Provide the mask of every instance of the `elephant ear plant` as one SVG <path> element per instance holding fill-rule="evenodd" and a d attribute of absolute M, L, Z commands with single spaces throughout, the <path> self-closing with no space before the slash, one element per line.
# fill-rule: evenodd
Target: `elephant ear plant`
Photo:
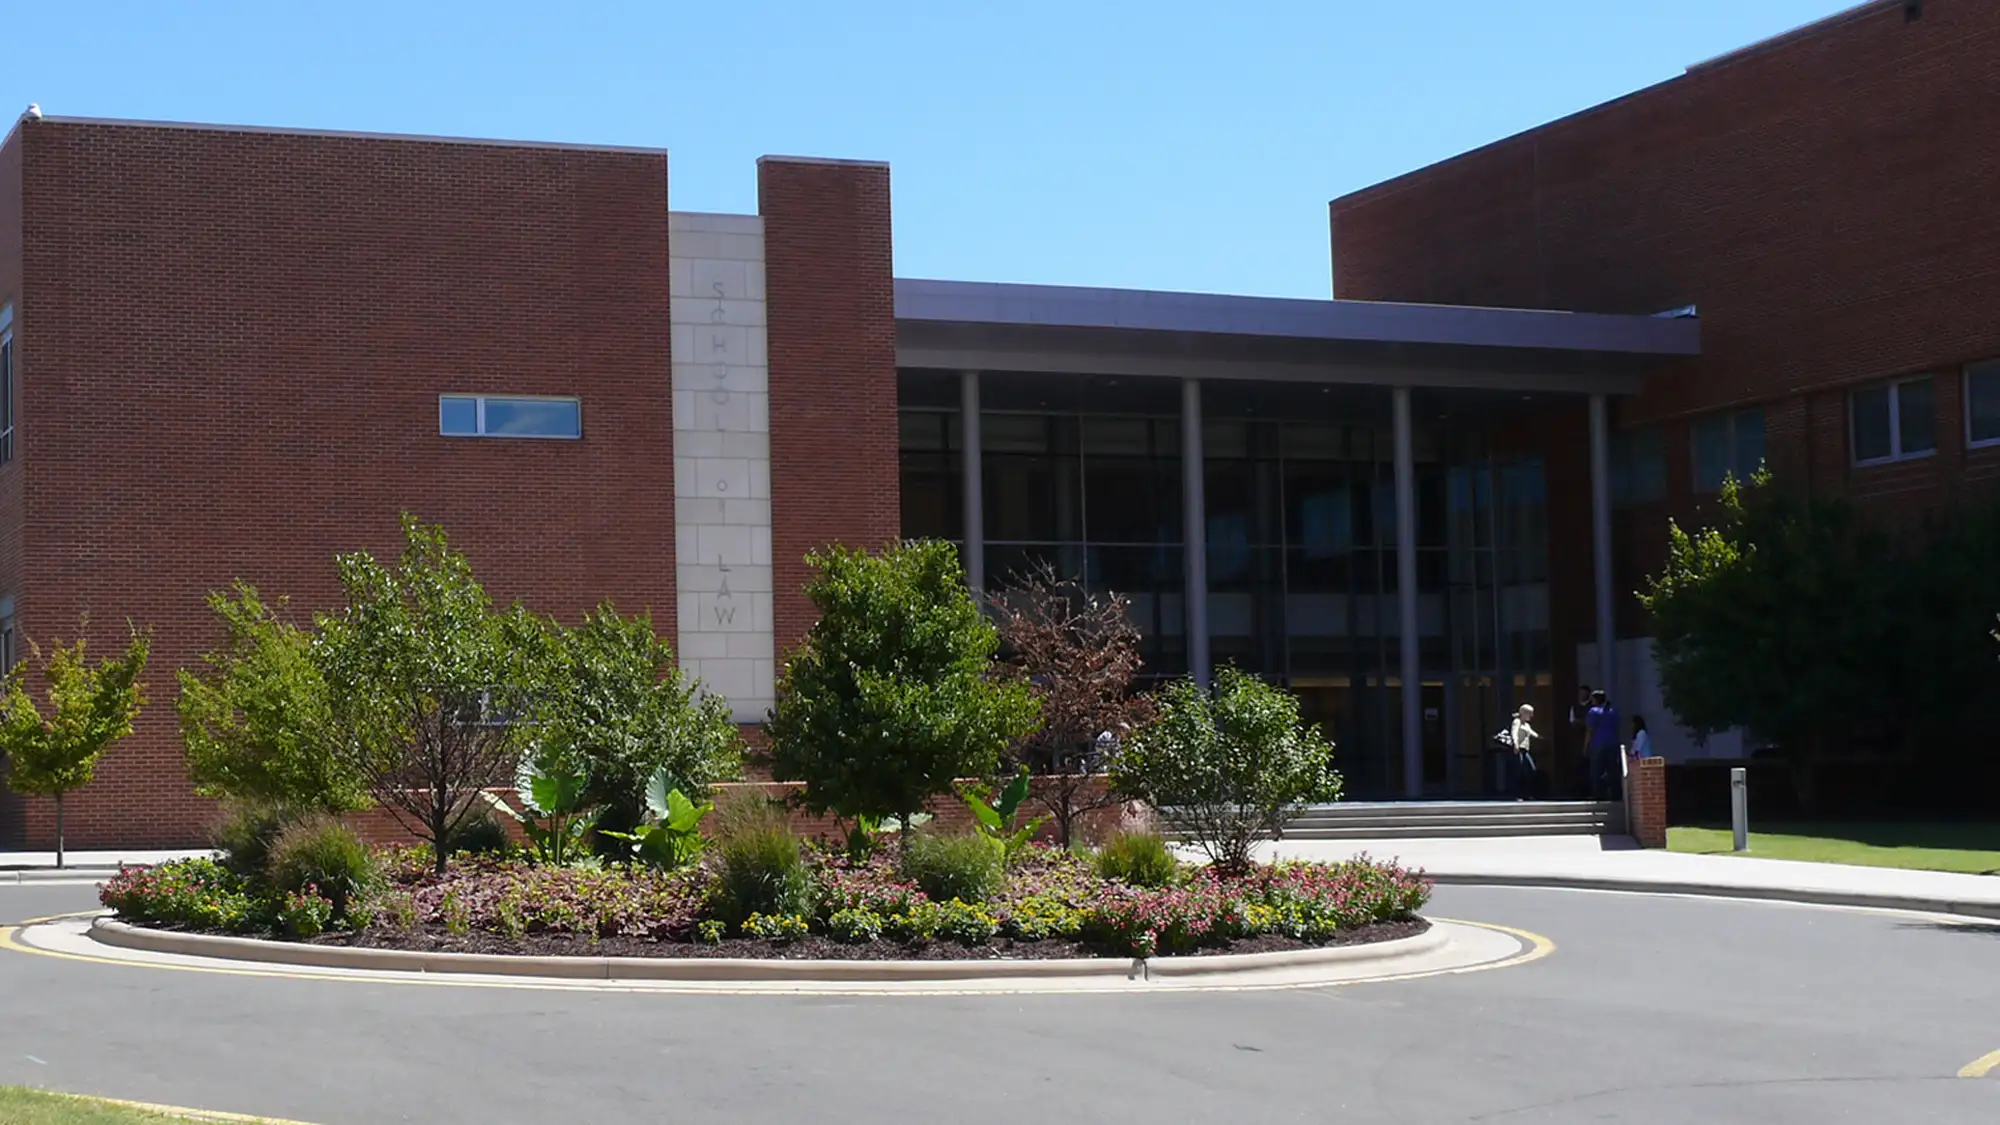
<path fill-rule="evenodd" d="M 551 756 L 545 760 L 529 757 L 521 762 L 516 774 L 516 791 L 525 811 L 513 814 L 521 824 L 538 862 L 559 866 L 573 863 L 588 853 L 587 839 L 601 809 L 585 803 L 589 778 L 581 767 L 561 756 Z"/>
<path fill-rule="evenodd" d="M 1019 807 L 1030 796 L 1031 782 L 1028 769 L 1023 766 L 996 798 L 992 797 L 990 788 L 980 785 L 969 785 L 962 789 L 960 795 L 974 818 L 975 831 L 979 834 L 998 841 L 1003 845 L 1005 857 L 1010 860 L 1033 839 L 1034 835 L 1050 818 L 1046 815 L 1037 817 L 1018 827 L 1013 826 Z"/>
<path fill-rule="evenodd" d="M 654 773 L 648 783 L 645 799 L 649 819 L 632 832 L 603 831 L 601 835 L 629 842 L 634 856 L 644 862 L 666 870 L 677 870 L 691 866 L 701 857 L 704 847 L 699 824 L 715 808 L 711 802 L 697 804 L 678 788 L 673 788 L 669 770 L 662 768 Z"/>

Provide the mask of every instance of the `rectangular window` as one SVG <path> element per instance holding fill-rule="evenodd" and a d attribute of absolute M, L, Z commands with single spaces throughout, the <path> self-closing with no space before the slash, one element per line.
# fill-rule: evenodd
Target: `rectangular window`
<path fill-rule="evenodd" d="M 1664 499 L 1666 488 L 1666 471 L 1663 435 L 1658 427 L 1613 432 L 1610 450 L 1611 491 L 1614 505 L 1623 506 L 1658 502 Z"/>
<path fill-rule="evenodd" d="M 4 617 L 0 617 L 0 676 L 11 671 L 15 663 L 16 632 L 15 619 L 12 613 L 8 612 Z M 6 600 L 11 606 L 12 598 Z"/>
<path fill-rule="evenodd" d="M 2000 444 L 2000 359 L 1971 365 L 1965 370 L 1965 394 L 1968 444 L 1976 446 Z"/>
<path fill-rule="evenodd" d="M 14 447 L 14 391 L 13 368 L 13 337 L 11 331 L 0 329 L 0 465 L 11 461 Z"/>
<path fill-rule="evenodd" d="M 440 433 L 445 436 L 577 439 L 581 437 L 580 400 L 575 398 L 444 395 L 440 397 Z"/>
<path fill-rule="evenodd" d="M 1855 465 L 1875 464 L 1930 455 L 1936 451 L 1935 415 L 1932 377 L 1926 376 L 1855 390 L 1850 397 L 1851 445 Z"/>
<path fill-rule="evenodd" d="M 1695 491 L 1706 493 L 1719 492 L 1725 478 L 1733 476 L 1738 482 L 1750 480 L 1764 465 L 1764 411 L 1760 408 L 1751 408 L 1698 420 L 1691 427 L 1692 462 Z"/>

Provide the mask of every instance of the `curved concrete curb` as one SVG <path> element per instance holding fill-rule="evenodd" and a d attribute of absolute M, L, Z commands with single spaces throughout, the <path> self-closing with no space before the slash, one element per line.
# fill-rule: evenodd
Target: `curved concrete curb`
<path fill-rule="evenodd" d="M 118 868 L 92 867 L 68 867 L 63 869 L 47 868 L 36 868 L 17 870 L 0 870 L 0 885 L 51 883 L 71 884 L 88 882 L 101 883 L 118 874 Z"/>
<path fill-rule="evenodd" d="M 107 917 L 94 920 L 88 935 L 99 944 L 148 952 L 321 968 L 589 980 L 751 982 L 934 982 L 1095 978 L 1100 980 L 1209 979 L 1271 970 L 1400 961 L 1436 952 L 1448 945 L 1448 935 L 1436 925 L 1413 937 L 1369 944 L 1266 953 L 1124 960 L 1116 958 L 1027 960 L 852 961 L 701 958 L 556 957 L 426 952 L 312 945 L 248 938 L 179 933 L 132 926 Z"/>
<path fill-rule="evenodd" d="M 1437 885 L 1485 886 L 1609 891 L 1703 897 L 1719 897 L 1805 904 L 1897 910 L 2000 919 L 2000 902 L 1957 901 L 1925 897 L 1819 888 L 1798 888 L 1633 879 L 1592 876 L 1483 874 L 1424 872 L 1424 877 Z"/>

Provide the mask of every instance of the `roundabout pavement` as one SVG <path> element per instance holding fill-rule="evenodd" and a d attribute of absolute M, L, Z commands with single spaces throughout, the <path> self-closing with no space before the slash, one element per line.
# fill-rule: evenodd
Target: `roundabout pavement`
<path fill-rule="evenodd" d="M 2000 925 L 1929 915 L 1636 894 L 1452 886 L 1438 888 L 1433 914 L 1548 936 L 1553 953 L 1524 938 L 1489 969 L 1215 992 L 1179 988 L 1047 994 L 729 994 L 459 980 L 454 987 L 418 987 L 370 975 L 256 966 L 217 972 L 0 948 L 0 1082 L 338 1125 L 563 1122 L 631 1117 L 753 1121 L 853 1121 L 912 1116 L 957 1122 L 1080 1121 L 1604 1122 L 1996 1122 L 2000 1107 Z M 0 924 L 91 909 L 92 886 L 0 886 Z"/>

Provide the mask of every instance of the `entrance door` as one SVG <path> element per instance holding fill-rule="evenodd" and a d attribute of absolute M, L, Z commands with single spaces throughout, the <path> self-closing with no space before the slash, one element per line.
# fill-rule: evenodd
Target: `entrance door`
<path fill-rule="evenodd" d="M 1424 682 L 1421 686 L 1421 722 L 1423 786 L 1426 793 L 1440 793 L 1445 791 L 1448 771 L 1444 689 L 1443 682 Z"/>

